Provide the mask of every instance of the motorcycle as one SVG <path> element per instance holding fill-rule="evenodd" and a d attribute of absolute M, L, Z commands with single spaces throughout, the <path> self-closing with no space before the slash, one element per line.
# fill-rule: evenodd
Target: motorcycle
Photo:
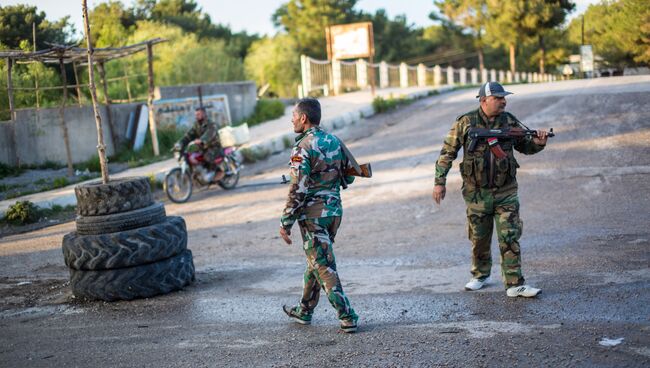
<path fill-rule="evenodd" d="M 236 147 L 227 147 L 223 149 L 224 156 L 215 159 L 215 164 L 224 169 L 224 175 L 218 180 L 214 180 L 222 169 L 212 170 L 208 170 L 205 166 L 205 160 L 203 152 L 199 149 L 198 145 L 193 142 L 188 145 L 186 150 L 173 149 L 175 158 L 179 161 L 179 167 L 175 167 L 166 174 L 163 184 L 164 190 L 169 199 L 173 202 L 178 203 L 185 203 L 191 196 L 194 185 L 203 186 L 209 186 L 216 183 L 222 188 L 227 190 L 235 188 L 238 182 L 242 166 L 236 157 Z"/>

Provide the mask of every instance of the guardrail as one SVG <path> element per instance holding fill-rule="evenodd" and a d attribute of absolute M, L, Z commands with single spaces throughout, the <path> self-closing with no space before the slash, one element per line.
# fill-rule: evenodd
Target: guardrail
<path fill-rule="evenodd" d="M 302 82 L 299 88 L 299 96 L 306 96 L 315 91 L 322 91 L 323 95 L 335 94 L 368 88 L 373 80 L 376 87 L 381 88 L 398 87 L 403 88 L 415 86 L 433 86 L 476 85 L 490 81 L 497 81 L 501 83 L 533 83 L 555 81 L 558 77 L 552 74 L 544 74 L 528 72 L 517 72 L 513 74 L 509 71 L 498 70 L 485 68 L 480 73 L 476 68 L 468 69 L 464 68 L 456 69 L 450 66 L 443 68 L 438 65 L 427 67 L 423 64 L 409 65 L 405 63 L 395 64 L 389 64 L 384 61 L 377 63 L 370 63 L 362 59 L 354 61 L 326 61 L 314 59 L 305 55 L 301 55 L 301 66 Z"/>

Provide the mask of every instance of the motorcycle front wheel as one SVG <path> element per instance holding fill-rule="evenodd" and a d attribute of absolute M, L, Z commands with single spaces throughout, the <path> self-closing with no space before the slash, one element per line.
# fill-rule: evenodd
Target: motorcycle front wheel
<path fill-rule="evenodd" d="M 163 184 L 166 195 L 172 202 L 179 203 L 184 203 L 191 197 L 193 184 L 189 172 L 182 173 L 181 168 L 174 168 L 166 175 Z"/>
<path fill-rule="evenodd" d="M 222 188 L 227 190 L 235 188 L 238 182 L 239 178 L 239 172 L 237 169 L 237 163 L 232 160 L 228 160 L 227 164 L 230 166 L 228 172 L 231 172 L 231 174 L 227 173 L 225 177 L 218 182 L 218 185 Z"/>

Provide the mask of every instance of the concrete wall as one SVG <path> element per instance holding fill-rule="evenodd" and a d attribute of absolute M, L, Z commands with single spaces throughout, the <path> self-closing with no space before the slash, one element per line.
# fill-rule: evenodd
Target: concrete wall
<path fill-rule="evenodd" d="M 41 164 L 47 161 L 63 163 L 67 162 L 65 147 L 58 108 L 47 109 L 21 109 L 16 111 L 16 122 L 0 122 L 0 162 L 10 165 L 17 165 L 17 155 L 22 164 Z M 97 138 L 96 125 L 92 106 L 67 106 L 65 112 L 65 117 L 69 138 L 72 158 L 74 163 L 85 161 L 97 153 Z M 118 145 L 126 141 L 125 135 L 130 113 L 136 111 L 138 104 L 111 105 L 114 126 Z M 103 132 L 107 155 L 111 155 L 115 152 L 108 123 L 105 106 L 100 106 L 102 120 Z M 11 143 L 11 139 L 15 128 L 16 145 L 15 153 Z"/>
<path fill-rule="evenodd" d="M 248 117 L 253 113 L 257 100 L 255 83 L 251 81 L 239 82 L 189 85 L 166 87 L 157 87 L 155 91 L 155 99 L 169 99 L 191 97 L 198 97 L 198 87 L 201 86 L 202 95 L 205 96 L 217 94 L 224 94 L 228 96 L 231 119 L 235 122 L 240 121 Z"/>

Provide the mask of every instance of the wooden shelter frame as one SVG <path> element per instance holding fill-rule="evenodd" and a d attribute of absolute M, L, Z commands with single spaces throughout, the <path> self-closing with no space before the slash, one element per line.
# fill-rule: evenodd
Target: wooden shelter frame
<path fill-rule="evenodd" d="M 45 64 L 59 64 L 63 86 L 57 87 L 43 87 L 39 89 L 63 89 L 63 99 L 59 108 L 60 121 L 66 150 L 68 171 L 69 176 L 73 175 L 72 160 L 67 127 L 65 123 L 65 108 L 67 101 L 69 87 L 75 87 L 79 98 L 81 86 L 77 80 L 75 85 L 68 85 L 64 64 L 72 64 L 77 78 L 77 67 L 88 65 L 88 49 L 70 45 L 48 44 L 50 48 L 38 51 L 0 50 L 0 59 L 6 59 L 7 65 L 7 90 L 11 120 L 15 122 L 16 114 L 13 94 L 15 90 L 35 90 L 38 95 L 39 88 L 14 88 L 12 80 L 12 68 L 17 63 L 26 63 L 41 62 Z M 159 37 L 138 43 L 121 47 L 97 48 L 93 49 L 94 64 L 98 66 L 104 94 L 104 101 L 107 111 L 107 118 L 113 147 L 117 147 L 117 138 L 113 123 L 110 106 L 112 102 L 108 94 L 107 82 L 112 80 L 128 78 L 129 76 L 117 78 L 107 79 L 105 75 L 105 63 L 109 61 L 127 57 L 137 53 L 146 51 L 148 64 L 147 72 L 148 82 L 148 94 L 147 103 L 149 115 L 149 126 L 153 144 L 154 155 L 159 155 L 159 151 L 156 125 L 153 112 L 154 86 L 153 59 L 153 45 L 167 41 Z M 14 127 L 11 137 L 11 144 L 16 156 L 16 167 L 21 165 L 17 151 L 16 132 Z M 81 100 L 77 101 L 81 106 Z"/>

